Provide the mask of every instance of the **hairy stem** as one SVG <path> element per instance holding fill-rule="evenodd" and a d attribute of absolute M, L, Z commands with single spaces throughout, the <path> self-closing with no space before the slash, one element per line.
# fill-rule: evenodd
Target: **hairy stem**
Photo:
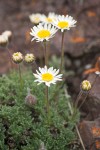
<path fill-rule="evenodd" d="M 50 112 L 49 105 L 49 90 L 47 85 L 46 87 L 46 91 L 45 89 L 46 93 L 45 92 L 46 100 L 46 110 L 47 114 L 48 124 L 49 126 L 49 121 L 50 115 L 49 117 Z"/>
<path fill-rule="evenodd" d="M 64 43 L 64 32 L 62 32 L 62 36 L 61 45 L 61 57 L 60 70 L 60 74 L 62 71 L 64 59 L 64 47 L 63 49 Z"/>
<path fill-rule="evenodd" d="M 44 51 L 45 55 L 44 53 L 45 57 L 45 65 L 48 66 L 48 57 L 47 44 L 45 40 L 44 45 Z"/>
<path fill-rule="evenodd" d="M 81 97 L 82 97 L 83 91 L 81 89 L 76 99 L 75 103 L 75 107 L 79 106 L 78 105 L 78 103 Z"/>
<path fill-rule="evenodd" d="M 6 47 L 6 49 L 8 53 L 10 62 L 11 68 L 13 68 L 12 56 L 11 52 L 10 52 L 8 47 Z"/>
<path fill-rule="evenodd" d="M 23 84 L 21 71 L 21 67 L 20 64 L 18 64 L 19 74 L 20 86 L 21 91 L 22 90 Z"/>
<path fill-rule="evenodd" d="M 49 94 L 48 90 L 49 90 L 47 85 L 45 90 L 46 104 L 46 109 L 47 113 L 48 123 L 49 125 Z M 45 40 L 44 45 L 44 51 L 45 55 L 44 53 L 45 59 L 45 64 L 48 68 L 48 57 L 47 44 Z"/>
<path fill-rule="evenodd" d="M 78 108 L 80 109 L 84 103 L 89 93 L 88 92 L 82 102 Z"/>

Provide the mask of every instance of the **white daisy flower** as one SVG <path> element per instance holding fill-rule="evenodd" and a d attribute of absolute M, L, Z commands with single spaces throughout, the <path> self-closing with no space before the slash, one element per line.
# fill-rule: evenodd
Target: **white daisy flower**
<path fill-rule="evenodd" d="M 52 24 L 57 27 L 57 28 L 61 30 L 61 32 L 62 32 L 67 29 L 68 30 L 70 30 L 71 27 L 75 27 L 75 23 L 78 22 L 74 20 L 73 17 L 66 15 L 67 16 L 61 15 L 63 16 L 60 15 L 58 16 L 57 16 L 55 20 L 54 20 Z"/>
<path fill-rule="evenodd" d="M 56 84 L 57 81 L 62 81 L 62 74 L 58 74 L 59 72 L 59 68 L 58 70 L 54 69 L 52 68 L 54 67 L 50 67 L 49 70 L 46 65 L 44 68 L 40 68 L 39 66 L 39 71 L 36 70 L 37 74 L 34 74 L 34 75 L 37 79 L 33 82 L 39 82 L 38 85 L 42 83 L 45 83 L 46 85 L 46 86 L 50 87 L 50 84 Z"/>
<path fill-rule="evenodd" d="M 41 23 L 38 25 L 33 27 L 31 30 L 30 34 L 33 36 L 32 41 L 36 39 L 37 42 L 40 42 L 47 41 L 54 36 L 54 35 L 57 31 L 56 27 L 55 27 L 50 24 L 45 24 Z"/>
<path fill-rule="evenodd" d="M 47 23 L 52 23 L 55 19 L 57 16 L 55 13 L 51 12 L 47 15 L 49 16 L 43 16 L 41 19 L 42 22 Z"/>
<path fill-rule="evenodd" d="M 44 17 L 46 16 L 39 13 L 35 13 L 37 14 L 31 14 L 29 17 L 31 22 L 35 24 L 39 24 L 41 21 L 42 17 Z"/>

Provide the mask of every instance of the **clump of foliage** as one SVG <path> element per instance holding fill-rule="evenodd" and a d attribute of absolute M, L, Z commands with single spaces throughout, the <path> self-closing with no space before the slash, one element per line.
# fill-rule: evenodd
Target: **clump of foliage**
<path fill-rule="evenodd" d="M 57 94 L 57 96 L 54 95 L 56 88 L 55 86 L 51 86 L 49 91 L 50 93 L 50 111 L 49 118 L 47 118 L 47 115 L 45 107 L 45 99 L 44 95 L 45 87 L 43 84 L 39 85 L 33 82 L 35 80 L 31 71 L 28 72 L 24 72 L 23 75 L 23 85 L 24 85 L 22 90 L 19 88 L 20 86 L 18 74 L 17 72 L 13 72 L 8 75 L 3 75 L 0 79 L 0 149 L 3 150 L 41 150 L 41 146 L 40 148 L 41 143 L 44 143 L 45 149 L 48 150 L 65 150 L 70 149 L 70 144 L 77 138 L 74 129 L 76 122 L 78 121 L 79 115 L 77 112 L 72 116 L 69 109 L 68 105 L 68 101 L 70 101 L 70 97 L 68 94 L 68 98 L 66 98 L 63 89 L 61 88 Z M 37 99 L 37 103 L 34 105 L 30 105 L 32 106 L 27 105 L 25 101 L 25 97 L 27 96 L 27 88 L 31 88 L 31 94 L 33 94 Z"/>

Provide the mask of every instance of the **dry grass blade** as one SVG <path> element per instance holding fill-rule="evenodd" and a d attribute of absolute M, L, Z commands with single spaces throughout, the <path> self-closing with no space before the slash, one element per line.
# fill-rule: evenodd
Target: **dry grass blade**
<path fill-rule="evenodd" d="M 83 150 L 86 150 L 82 139 L 79 131 L 77 125 L 75 125 L 75 128 L 77 133 L 82 146 Z M 70 110 L 70 112 L 73 116 L 73 110 L 71 105 L 69 101 L 68 103 L 69 108 Z M 67 93 L 66 88 L 64 88 L 65 92 L 65 96 L 67 97 Z"/>

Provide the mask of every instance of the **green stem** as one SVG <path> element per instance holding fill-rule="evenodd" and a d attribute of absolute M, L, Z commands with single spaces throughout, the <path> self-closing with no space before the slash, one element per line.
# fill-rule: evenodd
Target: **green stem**
<path fill-rule="evenodd" d="M 20 85 L 20 89 L 22 90 L 23 85 L 21 72 L 21 67 L 19 63 L 18 65 L 19 73 Z"/>
<path fill-rule="evenodd" d="M 80 91 L 76 99 L 75 103 L 75 107 L 77 107 L 80 99 L 82 97 L 83 91 L 84 90 L 80 90 Z"/>
<path fill-rule="evenodd" d="M 64 59 L 64 47 L 63 49 L 64 43 L 64 32 L 62 32 L 62 36 L 61 45 L 61 57 L 60 70 L 60 74 L 62 71 L 62 70 Z"/>
<path fill-rule="evenodd" d="M 46 110 L 47 114 L 48 124 L 49 126 L 49 119 L 50 115 L 49 117 L 50 112 L 49 103 L 49 90 L 47 85 L 46 88 L 46 94 L 45 92 L 46 96 L 45 94 L 46 98 Z"/>
<path fill-rule="evenodd" d="M 63 72 L 62 71 L 64 59 L 64 47 L 63 49 L 64 43 L 64 33 L 66 32 L 62 32 L 62 36 L 61 45 L 61 56 L 60 69 L 59 73 Z M 57 91 L 55 93 L 54 98 L 57 104 L 58 98 L 56 97 L 58 97 L 57 93 L 59 92 L 60 86 L 62 84 L 58 83 L 57 84 Z"/>
<path fill-rule="evenodd" d="M 13 68 L 12 56 L 11 52 L 10 52 L 8 47 L 6 47 L 9 57 L 10 60 L 11 68 Z"/>
<path fill-rule="evenodd" d="M 47 113 L 48 123 L 49 125 L 49 95 L 48 90 L 49 90 L 47 85 L 45 90 L 46 104 L 46 109 Z M 48 53 L 46 44 L 46 40 L 44 43 L 44 51 L 45 55 L 44 53 L 45 59 L 45 64 L 48 68 Z"/>
<path fill-rule="evenodd" d="M 78 108 L 79 110 L 81 108 L 85 101 L 89 93 L 88 92 L 82 102 Z"/>
<path fill-rule="evenodd" d="M 45 65 L 48 66 L 48 53 L 47 48 L 46 44 L 47 45 L 45 40 L 44 45 L 44 51 L 45 55 L 44 53 L 45 57 Z"/>
<path fill-rule="evenodd" d="M 47 114 L 49 111 L 49 105 L 48 92 L 48 86 L 46 86 L 46 102 L 47 110 Z"/>

